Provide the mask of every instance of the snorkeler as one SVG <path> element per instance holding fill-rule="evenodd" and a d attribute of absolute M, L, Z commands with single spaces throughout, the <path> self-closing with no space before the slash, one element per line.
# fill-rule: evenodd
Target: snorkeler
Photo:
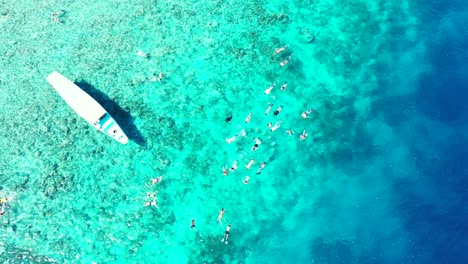
<path fill-rule="evenodd" d="M 234 161 L 234 162 L 231 167 L 230 169 L 233 171 L 237 169 L 238 165 L 237 166 L 237 161 Z"/>
<path fill-rule="evenodd" d="M 231 228 L 231 224 L 229 224 L 226 229 L 225 234 L 222 240 L 221 241 L 221 242 L 225 242 L 225 244 L 228 244 L 228 240 L 229 234 Z"/>
<path fill-rule="evenodd" d="M 245 123 L 249 123 L 252 115 L 251 111 L 246 118 L 245 121 Z"/>
<path fill-rule="evenodd" d="M 226 138 L 226 142 L 229 144 L 233 142 L 236 138 L 236 136 L 234 136 L 230 138 Z"/>
<path fill-rule="evenodd" d="M 280 63 L 281 68 L 282 67 L 288 64 L 292 57 L 293 56 L 288 56 L 288 57 L 281 62 Z"/>
<path fill-rule="evenodd" d="M 147 207 L 148 206 L 154 206 L 158 208 L 159 209 L 158 203 L 157 202 L 157 198 L 156 198 L 152 201 L 148 201 L 144 203 L 143 202 L 143 206 Z"/>
<path fill-rule="evenodd" d="M 253 151 L 257 150 L 259 146 L 262 142 L 260 138 L 255 138 L 254 141 L 255 139 L 255 143 L 251 150 L 252 151 Z"/>
<path fill-rule="evenodd" d="M 267 115 L 270 111 L 273 105 L 274 104 L 270 103 L 269 102 L 268 107 L 265 112 L 265 115 Z"/>
<path fill-rule="evenodd" d="M 306 111 L 301 114 L 301 116 L 304 120 L 305 119 L 309 118 L 310 112 L 311 114 L 314 110 L 315 109 L 310 109 Z"/>
<path fill-rule="evenodd" d="M 268 87 L 270 88 L 267 88 L 264 92 L 264 94 L 267 94 L 267 96 L 276 85 L 273 83 Z"/>
<path fill-rule="evenodd" d="M 224 120 L 228 123 L 230 123 L 231 119 L 232 121 L 233 115 L 232 114 Z"/>
<path fill-rule="evenodd" d="M 272 55 L 277 55 L 285 51 L 288 47 L 288 45 L 284 45 L 286 46 L 283 46 L 279 48 L 275 48 L 275 53 Z"/>
<path fill-rule="evenodd" d="M 270 128 L 272 132 L 279 128 L 281 123 L 281 121 L 278 121 L 274 126 Z"/>
<path fill-rule="evenodd" d="M 284 91 L 285 91 L 286 88 L 288 84 L 286 80 L 285 83 L 281 86 L 281 90 Z"/>
<path fill-rule="evenodd" d="M 282 105 L 281 104 L 279 108 L 276 109 L 278 110 L 275 110 L 274 114 L 275 116 L 279 114 L 282 110 L 284 106 Z"/>
<path fill-rule="evenodd" d="M 227 176 L 229 173 L 228 169 L 224 166 L 223 167 L 223 171 L 222 171 L 224 176 Z"/>
<path fill-rule="evenodd" d="M 244 180 L 243 178 L 243 183 L 246 184 L 248 184 L 250 180 L 250 177 L 248 176 L 246 176 Z"/>
<path fill-rule="evenodd" d="M 256 174 L 258 175 L 261 174 L 261 173 L 265 167 L 266 166 L 266 162 L 262 162 Z"/>
<path fill-rule="evenodd" d="M 245 168 L 250 170 L 251 166 L 254 164 L 255 160 L 253 159 L 252 158 L 246 166 L 247 167 Z"/>
<path fill-rule="evenodd" d="M 157 176 L 159 177 L 150 180 L 152 184 L 159 183 L 162 181 L 163 177 L 164 176 Z"/>
<path fill-rule="evenodd" d="M 226 209 L 222 208 L 218 215 L 217 220 L 215 221 L 220 222 L 221 222 L 221 220 L 224 214 L 225 210 Z"/>
<path fill-rule="evenodd" d="M 138 50 L 137 52 L 136 50 L 136 55 L 141 57 L 148 58 L 149 56 L 149 54 L 144 52 L 140 50 Z"/>
<path fill-rule="evenodd" d="M 308 136 L 308 134 L 305 129 L 304 130 L 300 136 L 300 140 L 305 140 Z"/>

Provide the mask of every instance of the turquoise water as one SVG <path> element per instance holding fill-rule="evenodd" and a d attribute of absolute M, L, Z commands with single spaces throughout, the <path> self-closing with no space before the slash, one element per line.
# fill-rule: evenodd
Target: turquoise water
<path fill-rule="evenodd" d="M 152 1 L 148 0 L 126 1 L 18 1 L 6 0 L 0 7 L 0 109 L 2 154 L 0 158 L 0 196 L 12 197 L 0 222 L 0 259 L 7 263 L 38 262 L 81 263 L 423 263 L 431 258 L 429 253 L 414 253 L 416 236 L 408 227 L 408 219 L 397 208 L 402 200 L 396 186 L 403 179 L 433 191 L 426 192 L 410 191 L 432 201 L 431 195 L 437 193 L 430 182 L 420 181 L 416 162 L 401 132 L 406 130 L 383 114 L 385 109 L 375 107 L 387 98 L 410 94 L 418 77 L 431 69 L 425 63 L 426 45 L 421 40 L 422 15 L 413 1 Z M 44 78 L 56 69 L 96 98 L 119 122 L 131 140 L 128 145 L 122 145 L 92 128 L 69 108 Z M 143 206 L 147 192 L 157 192 L 159 208 Z M 222 166 L 230 167 L 235 160 L 240 167 L 223 177 Z M 227 245 L 220 241 L 229 222 L 232 226 Z M 272 133 L 266 124 L 282 121 L 280 128 Z M 215 223 L 220 208 L 226 208 L 222 223 Z M 309 119 L 301 119 L 301 112 L 315 108 Z M 250 151 L 257 137 L 263 140 L 257 151 Z M 57 24 L 52 18 L 52 13 L 64 10 Z M 163 174 L 161 184 L 151 184 L 149 180 Z M 263 93 L 272 82 L 277 85 L 268 96 Z M 302 141 L 298 137 L 305 128 L 310 136 Z M 284 68 L 278 64 L 290 55 L 292 59 Z M 154 74 L 164 74 L 161 82 L 151 80 Z M 256 173 L 261 162 L 268 163 L 260 175 Z M 275 49 L 287 45 L 287 50 L 274 56 Z M 269 103 L 274 104 L 270 115 L 263 114 Z M 249 171 L 245 167 L 251 158 L 256 161 Z M 236 141 L 229 145 L 225 139 L 236 135 Z M 284 92 L 278 89 L 286 80 L 289 84 Z M 281 105 L 285 107 L 278 116 L 272 114 Z M 136 55 L 138 50 L 149 54 L 148 58 Z M 253 118 L 247 125 L 244 120 L 250 112 Z M 248 185 L 241 183 L 247 175 L 251 178 Z M 451 133 L 442 127 L 440 137 Z M 192 218 L 197 222 L 194 230 L 190 228 Z M 402 110 L 405 114 L 413 111 L 411 106 Z M 423 121 L 414 118 L 413 128 Z M 285 129 L 296 132 L 290 137 Z M 224 119 L 233 114 L 231 123 Z"/>

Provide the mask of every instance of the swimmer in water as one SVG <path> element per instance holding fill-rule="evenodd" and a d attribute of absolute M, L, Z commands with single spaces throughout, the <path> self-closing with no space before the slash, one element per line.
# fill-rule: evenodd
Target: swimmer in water
<path fill-rule="evenodd" d="M 62 23 L 60 19 L 65 13 L 65 11 L 63 10 L 59 10 L 61 11 L 55 12 L 52 14 L 52 18 L 57 24 L 61 24 Z"/>
<path fill-rule="evenodd" d="M 252 115 L 252 113 L 249 113 L 245 120 L 245 123 L 249 123 Z"/>
<path fill-rule="evenodd" d="M 292 57 L 290 56 L 288 56 L 288 57 L 281 62 L 280 63 L 281 68 L 282 67 L 288 64 Z"/>
<path fill-rule="evenodd" d="M 288 45 L 284 45 L 286 46 L 283 46 L 279 48 L 275 48 L 275 53 L 272 55 L 277 55 L 285 51 L 288 47 Z"/>
<path fill-rule="evenodd" d="M 156 192 L 154 193 L 147 193 L 146 197 L 151 198 L 156 198 Z"/>
<path fill-rule="evenodd" d="M 264 94 L 267 94 L 267 96 L 276 85 L 273 83 L 268 87 L 270 88 L 267 88 L 264 92 Z"/>
<path fill-rule="evenodd" d="M 215 221 L 220 222 L 221 222 L 221 220 L 225 212 L 225 210 L 226 209 L 222 208 L 218 215 L 217 220 Z"/>
<path fill-rule="evenodd" d="M 284 91 L 285 91 L 286 88 L 288 84 L 287 85 L 287 81 L 281 86 L 281 90 Z"/>
<path fill-rule="evenodd" d="M 150 80 L 154 82 L 156 81 L 161 82 L 161 81 L 163 78 L 163 73 L 161 72 L 158 74 L 154 73 L 153 76 L 149 77 Z"/>
<path fill-rule="evenodd" d="M 228 123 L 230 123 L 230 122 L 232 119 L 233 115 L 232 114 L 224 120 Z"/>
<path fill-rule="evenodd" d="M 143 203 L 143 206 L 154 206 L 158 208 L 159 210 L 158 202 L 157 204 L 157 199 L 152 200 L 154 201 L 150 201 Z"/>
<path fill-rule="evenodd" d="M 229 173 L 228 169 L 224 166 L 223 167 L 223 171 L 222 171 L 224 176 L 227 176 Z"/>
<path fill-rule="evenodd" d="M 310 109 L 306 111 L 301 114 L 301 116 L 304 120 L 305 119 L 309 118 L 310 112 L 311 114 L 314 110 L 315 109 Z"/>
<path fill-rule="evenodd" d="M 269 115 L 268 114 L 271 110 L 273 105 L 274 104 L 270 103 L 269 102 L 268 107 L 265 112 L 265 115 Z"/>
<path fill-rule="evenodd" d="M 243 183 L 246 184 L 248 184 L 250 179 L 249 175 L 248 177 L 247 175 L 244 180 L 243 178 Z"/>
<path fill-rule="evenodd" d="M 271 128 L 273 125 L 271 122 L 267 124 L 267 127 L 271 129 Z"/>
<path fill-rule="evenodd" d="M 291 136 L 295 133 L 294 132 L 291 128 L 290 130 L 286 130 L 286 133 L 290 136 Z"/>
<path fill-rule="evenodd" d="M 148 58 L 149 56 L 149 54 L 139 50 L 137 52 L 136 50 L 136 55 L 141 57 Z"/>
<path fill-rule="evenodd" d="M 281 121 L 278 121 L 274 126 L 270 128 L 272 132 L 279 128 L 281 124 Z"/>
<path fill-rule="evenodd" d="M 159 183 L 162 181 L 163 177 L 164 176 L 157 176 L 159 177 L 150 180 L 150 181 L 152 184 Z"/>
<path fill-rule="evenodd" d="M 226 229 L 225 234 L 222 240 L 221 241 L 221 242 L 225 242 L 225 244 L 228 244 L 228 239 L 231 227 L 231 224 L 229 224 Z"/>
<path fill-rule="evenodd" d="M 279 105 L 281 106 L 276 110 L 275 110 L 274 114 L 275 116 L 279 114 L 282 110 L 284 106 L 283 105 Z"/>
<path fill-rule="evenodd" d="M 231 167 L 230 169 L 233 171 L 235 171 L 237 169 L 238 165 L 237 166 L 237 161 L 234 161 L 234 162 Z"/>
<path fill-rule="evenodd" d="M 245 168 L 250 170 L 251 166 L 254 164 L 255 160 L 253 159 L 252 158 L 246 166 L 247 167 Z"/>
<path fill-rule="evenodd" d="M 259 146 L 262 142 L 260 138 L 255 138 L 254 141 L 255 139 L 255 143 L 251 150 L 252 151 L 253 151 L 257 150 Z"/>
<path fill-rule="evenodd" d="M 262 172 L 266 165 L 266 162 L 262 162 L 256 174 L 258 175 Z"/>
<path fill-rule="evenodd" d="M 305 129 L 300 136 L 300 140 L 305 140 L 308 136 L 308 134 Z"/>
<path fill-rule="evenodd" d="M 236 136 L 234 136 L 230 138 L 226 138 L 226 142 L 229 144 L 233 142 L 236 138 Z"/>
<path fill-rule="evenodd" d="M 195 228 L 195 219 L 192 219 L 191 224 L 191 229 Z"/>

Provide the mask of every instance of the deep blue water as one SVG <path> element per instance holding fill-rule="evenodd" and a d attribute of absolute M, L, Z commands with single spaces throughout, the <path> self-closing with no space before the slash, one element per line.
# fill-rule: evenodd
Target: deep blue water
<path fill-rule="evenodd" d="M 413 176 L 395 182 L 393 189 L 397 195 L 395 203 L 399 205 L 396 209 L 405 221 L 405 226 L 410 235 L 411 252 L 403 261 L 409 263 L 468 263 L 468 257 L 468 94 L 468 6 L 466 1 L 433 1 L 428 3 L 424 1 L 419 3 L 420 7 L 423 30 L 419 36 L 419 42 L 425 45 L 427 53 L 424 62 L 429 65 L 430 70 L 422 73 L 411 83 L 414 87 L 407 87 L 414 92 L 403 95 L 389 95 L 374 105 L 376 112 L 382 114 L 398 133 L 399 141 L 405 142 L 410 150 L 409 156 L 414 162 L 414 167 L 403 168 Z M 415 71 L 411 67 L 399 70 Z"/>

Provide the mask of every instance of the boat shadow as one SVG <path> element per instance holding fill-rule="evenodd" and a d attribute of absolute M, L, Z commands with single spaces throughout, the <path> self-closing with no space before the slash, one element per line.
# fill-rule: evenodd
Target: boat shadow
<path fill-rule="evenodd" d="M 131 114 L 129 110 L 125 110 L 114 101 L 105 94 L 96 88 L 92 85 L 85 81 L 74 82 L 84 91 L 94 98 L 98 103 L 102 105 L 107 112 L 112 116 L 123 130 L 130 140 L 132 140 L 136 143 L 141 146 L 146 146 L 146 141 L 140 132 L 134 124 L 135 119 Z"/>

